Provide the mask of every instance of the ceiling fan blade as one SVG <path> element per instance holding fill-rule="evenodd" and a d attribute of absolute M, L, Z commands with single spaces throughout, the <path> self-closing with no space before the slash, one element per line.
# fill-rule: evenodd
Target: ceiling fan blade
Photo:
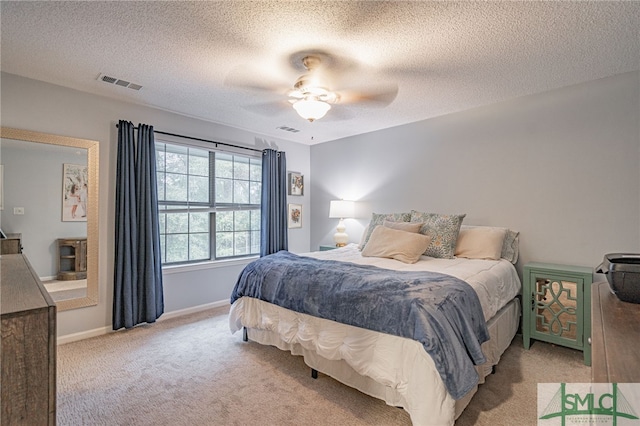
<path fill-rule="evenodd" d="M 275 117 L 282 114 L 287 112 L 291 112 L 295 113 L 289 102 L 282 100 L 284 101 L 278 101 L 259 103 L 247 105 L 242 106 L 242 108 L 248 111 L 262 116 L 269 117 Z"/>
<path fill-rule="evenodd" d="M 339 103 L 350 104 L 363 104 L 363 106 L 380 107 L 385 107 L 394 101 L 397 96 L 398 90 L 397 84 L 387 84 L 371 89 L 348 89 L 339 91 L 340 97 Z"/>
<path fill-rule="evenodd" d="M 253 67 L 243 66 L 237 66 L 229 73 L 224 80 L 224 85 L 228 87 L 257 91 L 265 91 L 277 93 L 285 93 L 290 83 L 272 75 L 269 75 L 263 70 L 254 69 Z"/>
<path fill-rule="evenodd" d="M 355 115 L 353 113 L 345 108 L 340 106 L 341 105 L 337 105 L 330 110 L 329 110 L 325 116 L 321 120 L 324 122 L 343 121 L 352 119 Z"/>

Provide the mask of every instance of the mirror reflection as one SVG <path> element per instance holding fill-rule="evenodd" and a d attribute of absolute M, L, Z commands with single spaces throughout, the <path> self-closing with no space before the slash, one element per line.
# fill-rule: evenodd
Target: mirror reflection
<path fill-rule="evenodd" d="M 536 321 L 536 330 L 549 334 L 573 340 L 577 340 L 577 311 L 578 285 L 576 282 L 572 282 L 542 278 L 537 278 L 535 297 L 537 310 Z"/>
<path fill-rule="evenodd" d="M 0 218 L 0 227 L 7 238 L 3 239 L 3 255 L 21 249 L 60 310 L 97 305 L 97 142 L 4 128 L 0 145 L 0 161 L 3 166 L 3 209 Z"/>

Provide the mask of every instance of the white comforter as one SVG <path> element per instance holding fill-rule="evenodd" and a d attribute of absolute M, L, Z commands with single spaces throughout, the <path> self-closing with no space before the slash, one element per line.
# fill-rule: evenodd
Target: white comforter
<path fill-rule="evenodd" d="M 516 270 L 511 263 L 503 259 L 497 261 L 456 258 L 452 259 L 441 259 L 424 256 L 415 264 L 407 264 L 396 260 L 376 257 L 363 257 L 356 244 L 350 244 L 345 247 L 329 251 L 305 253 L 300 255 L 323 259 L 328 259 L 376 266 L 385 269 L 409 271 L 431 271 L 447 274 L 459 278 L 471 285 L 478 295 L 483 309 L 485 320 L 491 319 L 502 306 L 519 294 L 521 286 Z"/>
<path fill-rule="evenodd" d="M 390 405 L 403 407 L 410 413 L 413 424 L 452 425 L 456 416 L 456 401 L 448 394 L 431 358 L 419 342 L 338 323 L 294 312 L 260 300 L 244 297 L 233 303 L 230 313 L 230 327 L 233 332 L 248 327 L 250 338 L 263 344 L 273 345 L 297 355 L 302 355 L 308 365 L 370 395 L 384 400 Z M 339 260 L 397 270 L 428 270 L 452 275 L 469 283 L 477 292 L 487 320 L 493 317 L 499 309 L 516 296 L 520 290 L 520 283 L 515 268 L 506 260 L 494 261 L 459 259 L 438 259 L 423 257 L 417 264 L 406 264 L 390 259 L 362 257 L 356 245 L 352 244 L 340 249 L 302 254 L 321 259 Z M 490 326 L 491 340 L 482 345 L 491 365 L 496 363 L 504 348 L 496 349 L 497 341 L 505 341 L 494 334 L 511 334 L 502 329 L 494 330 Z M 517 316 L 520 312 L 512 309 L 510 315 Z M 506 339 L 506 347 L 512 336 Z"/>

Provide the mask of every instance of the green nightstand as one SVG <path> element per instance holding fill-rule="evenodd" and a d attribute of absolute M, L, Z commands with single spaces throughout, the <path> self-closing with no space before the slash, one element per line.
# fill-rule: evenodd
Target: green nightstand
<path fill-rule="evenodd" d="M 564 265 L 559 265 L 543 263 L 529 263 L 524 266 L 523 281 L 523 341 L 525 349 L 529 349 L 532 339 L 548 342 L 580 350 L 584 352 L 584 365 L 591 365 L 591 348 L 590 344 L 591 330 L 591 288 L 593 276 L 592 268 Z"/>
<path fill-rule="evenodd" d="M 319 248 L 320 248 L 320 251 L 327 251 L 332 250 L 338 248 L 334 246 L 321 245 Z"/>

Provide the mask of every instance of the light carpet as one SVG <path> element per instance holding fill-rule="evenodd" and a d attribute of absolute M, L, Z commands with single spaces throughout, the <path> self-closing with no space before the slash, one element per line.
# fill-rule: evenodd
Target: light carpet
<path fill-rule="evenodd" d="M 243 343 L 241 333 L 231 335 L 228 325 L 228 307 L 222 307 L 68 344 L 58 346 L 57 417 L 58 425 L 411 425 L 409 415 L 404 411 L 352 389 L 320 373 L 317 380 L 312 379 L 301 357 L 253 342 Z M 522 349 L 522 336 L 517 336 L 493 375 L 489 377 L 455 425 L 524 425 L 536 423 L 536 395 L 538 382 L 589 382 L 590 368 L 583 365 L 581 352 L 536 341 L 529 351 Z"/>

